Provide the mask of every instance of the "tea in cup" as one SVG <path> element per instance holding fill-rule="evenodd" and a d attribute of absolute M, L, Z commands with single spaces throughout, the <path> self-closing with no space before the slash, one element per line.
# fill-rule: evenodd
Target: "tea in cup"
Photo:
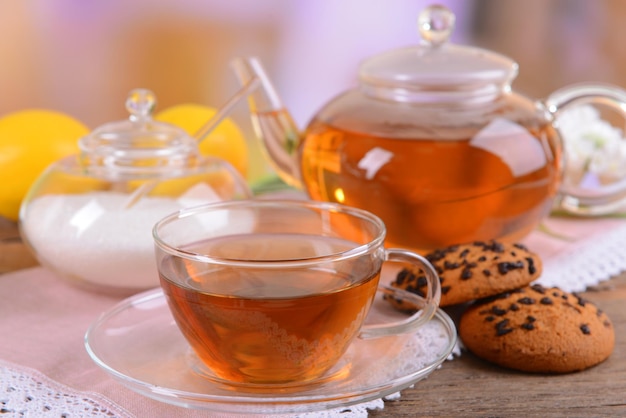
<path fill-rule="evenodd" d="M 384 248 L 385 224 L 376 216 L 363 210 L 332 203 L 301 201 L 240 200 L 205 205 L 181 210 L 159 221 L 153 229 L 157 265 L 163 290 L 176 323 L 197 356 L 215 379 L 243 385 L 282 385 L 305 384 L 322 378 L 339 360 L 355 338 L 372 338 L 411 332 L 430 319 L 437 309 L 440 296 L 440 286 L 436 272 L 426 259 L 410 251 Z M 418 301 L 421 309 L 408 319 L 395 323 L 363 325 L 377 291 L 389 292 L 391 288 L 379 287 L 382 264 L 387 260 L 413 264 L 423 270 L 428 281 L 427 295 Z"/>

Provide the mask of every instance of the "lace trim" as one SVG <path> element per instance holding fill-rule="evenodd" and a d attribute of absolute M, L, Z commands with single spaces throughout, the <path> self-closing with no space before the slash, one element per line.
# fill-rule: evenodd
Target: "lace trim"
<path fill-rule="evenodd" d="M 36 370 L 0 360 L 0 416 L 13 417 L 57 417 L 64 418 L 77 417 L 134 418 L 134 415 L 118 405 L 97 393 L 77 391 L 51 379 Z M 344 418 L 366 418 L 370 410 L 381 410 L 385 407 L 382 398 L 357 405 L 327 411 L 298 414 L 298 418 L 331 418 L 339 415 Z M 286 418 L 290 415 L 281 415 Z"/>
<path fill-rule="evenodd" d="M 25 417 L 30 416 L 67 418 L 76 416 L 85 417 L 131 418 L 134 416 L 111 401 L 96 393 L 75 391 L 71 388 L 52 380 L 35 370 L 0 360 L 0 415 L 14 417 Z"/>
<path fill-rule="evenodd" d="M 626 270 L 626 222 L 610 226 L 606 231 L 586 237 L 577 238 L 558 253 L 548 257 L 543 257 L 543 272 L 537 282 L 545 286 L 555 286 L 569 292 L 581 292 L 611 278 Z M 558 231 L 553 231 L 552 236 L 554 240 L 567 240 L 568 228 L 561 225 Z"/>

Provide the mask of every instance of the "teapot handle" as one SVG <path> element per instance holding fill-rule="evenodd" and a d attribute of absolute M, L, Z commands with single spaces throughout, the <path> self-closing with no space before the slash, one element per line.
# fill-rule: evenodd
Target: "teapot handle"
<path fill-rule="evenodd" d="M 559 191 L 559 208 L 571 214 L 593 216 L 610 214 L 626 207 L 626 177 L 617 181 L 607 184 L 598 184 L 593 187 L 584 187 L 578 184 L 569 184 L 566 177 Z M 548 111 L 556 122 L 555 126 L 558 131 L 558 116 L 562 111 L 581 105 L 589 104 L 602 105 L 615 110 L 626 119 L 626 91 L 618 87 L 606 84 L 575 84 L 558 90 L 551 94 L 544 103 Z M 567 166 L 566 144 L 564 136 L 559 132 L 563 141 L 565 166 Z"/>

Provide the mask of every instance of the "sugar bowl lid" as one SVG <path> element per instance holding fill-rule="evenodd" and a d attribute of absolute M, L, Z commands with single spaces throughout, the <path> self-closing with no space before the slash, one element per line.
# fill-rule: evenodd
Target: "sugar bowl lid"
<path fill-rule="evenodd" d="M 79 140 L 79 147 L 81 151 L 81 160 L 83 164 L 94 165 L 119 169 L 140 170 L 160 169 L 164 167 L 179 166 L 190 156 L 198 153 L 197 141 L 181 129 L 171 124 L 154 120 L 151 115 L 156 105 L 156 96 L 150 90 L 142 89 L 135 89 L 130 92 L 126 101 L 126 108 L 130 114 L 128 119 L 104 124 Z"/>
<path fill-rule="evenodd" d="M 387 51 L 366 60 L 360 65 L 359 74 L 362 88 L 369 94 L 385 97 L 401 101 L 458 99 L 469 96 L 475 98 L 497 94 L 517 76 L 518 64 L 507 57 L 488 50 L 472 47 L 453 44 L 449 42 L 454 29 L 455 16 L 446 6 L 432 5 L 421 12 L 418 18 L 418 30 L 422 40 L 418 45 Z"/>

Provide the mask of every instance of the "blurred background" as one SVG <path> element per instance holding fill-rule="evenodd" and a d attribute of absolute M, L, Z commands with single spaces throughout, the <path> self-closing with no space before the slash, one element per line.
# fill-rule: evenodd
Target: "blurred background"
<path fill-rule="evenodd" d="M 141 87 L 153 90 L 158 97 L 157 111 L 176 104 L 192 102 L 218 107 L 236 91 L 238 84 L 229 67 L 229 61 L 237 55 L 255 55 L 261 59 L 298 123 L 304 125 L 317 109 L 330 98 L 355 84 L 358 65 L 362 59 L 388 49 L 414 44 L 419 41 L 416 27 L 417 13 L 433 2 L 418 0 L 368 1 L 352 0 L 295 1 L 291 0 L 181 0 L 166 2 L 147 0 L 1 0 L 0 10 L 0 115 L 27 108 L 46 108 L 68 113 L 93 128 L 107 122 L 127 118 L 124 102 L 130 89 Z M 452 41 L 491 49 L 513 58 L 520 64 L 520 73 L 513 88 L 533 98 L 542 98 L 563 85 L 584 81 L 607 82 L 626 87 L 626 24 L 626 2 L 619 0 L 447 0 L 441 1 L 455 12 L 458 22 Z M 247 133 L 253 151 L 256 145 L 242 104 L 233 115 Z M 252 170 L 252 176 L 262 174 L 267 168 L 258 156 Z"/>

